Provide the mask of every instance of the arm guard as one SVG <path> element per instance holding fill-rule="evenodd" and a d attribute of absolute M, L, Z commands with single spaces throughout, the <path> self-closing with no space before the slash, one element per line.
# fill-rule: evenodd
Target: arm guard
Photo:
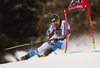
<path fill-rule="evenodd" d="M 55 39 L 58 41 L 59 40 L 64 40 L 66 37 L 66 35 L 63 35 Z"/>
<path fill-rule="evenodd" d="M 47 37 L 48 36 L 50 35 L 50 31 L 48 29 L 46 32 Z"/>

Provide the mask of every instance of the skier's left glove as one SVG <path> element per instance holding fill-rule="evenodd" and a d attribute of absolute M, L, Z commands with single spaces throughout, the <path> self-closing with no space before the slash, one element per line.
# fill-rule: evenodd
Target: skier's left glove
<path fill-rule="evenodd" d="M 49 45 L 50 43 L 50 45 L 54 45 L 57 41 L 57 39 L 50 39 Z"/>
<path fill-rule="evenodd" d="M 49 35 L 45 37 L 44 40 L 46 42 L 48 42 L 50 39 L 50 35 Z"/>

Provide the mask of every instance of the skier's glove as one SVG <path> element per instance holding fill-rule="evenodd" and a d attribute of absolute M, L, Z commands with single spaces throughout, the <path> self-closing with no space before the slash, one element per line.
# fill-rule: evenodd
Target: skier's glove
<path fill-rule="evenodd" d="M 50 34 L 48 37 L 47 35 L 44 39 L 45 42 L 48 42 L 50 39 Z"/>
<path fill-rule="evenodd" d="M 57 39 L 50 39 L 49 43 L 50 45 L 54 45 L 57 41 Z"/>

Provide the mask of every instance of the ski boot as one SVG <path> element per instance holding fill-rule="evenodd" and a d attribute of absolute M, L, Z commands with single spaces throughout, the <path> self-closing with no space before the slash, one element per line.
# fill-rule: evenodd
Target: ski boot
<path fill-rule="evenodd" d="M 29 54 L 25 54 L 27 55 L 21 57 L 21 60 L 26 60 L 30 58 Z"/>

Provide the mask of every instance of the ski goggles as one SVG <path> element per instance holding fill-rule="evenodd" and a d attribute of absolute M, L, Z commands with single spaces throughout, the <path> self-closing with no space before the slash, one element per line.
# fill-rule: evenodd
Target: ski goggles
<path fill-rule="evenodd" d="M 57 21 L 50 23 L 54 26 L 59 25 L 60 24 L 60 20 L 57 19 Z"/>

